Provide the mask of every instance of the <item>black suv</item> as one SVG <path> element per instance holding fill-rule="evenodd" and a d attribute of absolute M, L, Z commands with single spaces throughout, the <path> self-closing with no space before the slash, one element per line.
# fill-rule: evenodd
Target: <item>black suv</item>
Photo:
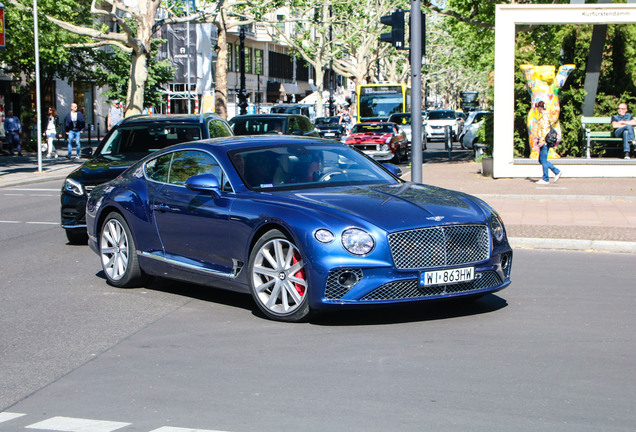
<path fill-rule="evenodd" d="M 103 139 L 93 153 L 91 148 L 83 149 L 82 157 L 90 158 L 66 177 L 61 192 L 61 223 L 71 244 L 83 244 L 88 241 L 85 218 L 85 207 L 87 198 L 93 188 L 115 178 L 135 162 L 150 153 L 173 144 L 209 138 L 232 136 L 232 131 L 226 121 L 211 113 L 197 115 L 142 115 L 127 117 L 111 130 Z"/>
<path fill-rule="evenodd" d="M 248 135 L 275 134 L 309 136 L 319 137 L 318 132 L 308 118 L 302 115 L 290 114 L 256 114 L 252 115 L 244 115 L 233 117 L 229 122 L 233 131 L 234 135 Z"/>
<path fill-rule="evenodd" d="M 318 131 L 320 137 L 324 138 L 340 140 L 346 134 L 345 125 L 342 123 L 340 123 L 340 118 L 337 116 L 330 117 L 317 117 L 315 120 L 315 127 Z"/>

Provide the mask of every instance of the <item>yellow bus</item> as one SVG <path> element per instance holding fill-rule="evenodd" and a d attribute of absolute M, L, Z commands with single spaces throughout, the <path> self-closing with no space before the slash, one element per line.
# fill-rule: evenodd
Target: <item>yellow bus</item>
<path fill-rule="evenodd" d="M 357 122 L 382 121 L 386 121 L 392 113 L 396 113 L 411 112 L 411 104 L 410 89 L 404 84 L 388 84 L 373 84 L 359 85 L 357 88 L 356 100 L 357 104 Z"/>

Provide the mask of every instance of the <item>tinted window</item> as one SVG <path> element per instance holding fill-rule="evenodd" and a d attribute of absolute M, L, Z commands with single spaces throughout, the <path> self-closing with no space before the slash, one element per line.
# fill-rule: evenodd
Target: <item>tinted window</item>
<path fill-rule="evenodd" d="M 286 119 L 280 118 L 236 118 L 232 120 L 232 126 L 235 135 L 255 135 L 271 133 L 284 133 L 285 127 Z"/>
<path fill-rule="evenodd" d="M 120 156 L 135 156 L 139 158 L 149 153 L 177 143 L 201 139 L 201 130 L 199 125 L 142 125 L 134 127 L 125 127 L 117 128 L 109 137 L 99 152 L 100 155 L 113 157 Z"/>
<path fill-rule="evenodd" d="M 411 114 L 393 114 L 389 119 L 390 122 L 392 122 L 403 125 L 410 125 L 411 123 Z"/>
<path fill-rule="evenodd" d="M 231 136 L 232 134 L 231 130 L 227 126 L 223 121 L 219 120 L 210 120 L 208 123 L 209 138 Z"/>
<path fill-rule="evenodd" d="M 301 125 L 301 129 L 306 132 L 310 132 L 314 130 L 314 128 L 309 119 L 305 117 L 300 117 L 299 120 Z"/>
<path fill-rule="evenodd" d="M 428 119 L 431 120 L 452 120 L 456 118 L 455 113 L 452 111 L 431 111 L 428 115 Z"/>
<path fill-rule="evenodd" d="M 181 151 L 173 153 L 173 157 L 168 178 L 168 183 L 178 185 L 184 185 L 187 179 L 195 175 L 204 174 L 212 174 L 216 176 L 220 184 L 222 184 L 222 171 L 217 161 L 209 154 L 204 152 L 190 150 L 192 151 Z"/>
<path fill-rule="evenodd" d="M 315 143 L 310 146 L 296 145 L 289 145 L 233 151 L 230 156 L 247 187 L 257 190 L 281 188 L 296 189 L 311 187 L 338 186 L 356 184 L 374 184 L 397 183 L 395 179 L 376 164 L 357 151 L 347 146 L 328 146 Z M 241 163 L 237 164 L 240 159 Z"/>
<path fill-rule="evenodd" d="M 172 157 L 172 153 L 169 153 L 148 161 L 145 168 L 147 177 L 155 181 L 160 182 L 167 182 L 170 163 Z"/>
<path fill-rule="evenodd" d="M 393 132 L 393 126 L 386 124 L 359 124 L 353 127 L 352 133 L 363 133 L 367 132 L 382 133 L 388 133 Z"/>

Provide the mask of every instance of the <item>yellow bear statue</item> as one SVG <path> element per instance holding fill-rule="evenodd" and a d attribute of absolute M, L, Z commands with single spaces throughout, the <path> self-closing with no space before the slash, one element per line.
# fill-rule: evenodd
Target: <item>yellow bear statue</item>
<path fill-rule="evenodd" d="M 555 77 L 555 66 L 543 65 L 538 66 L 526 64 L 520 66 L 525 76 L 525 84 L 531 96 L 532 105 L 527 117 L 527 125 L 531 150 L 531 158 L 537 159 L 539 154 L 538 139 L 537 133 L 540 114 L 535 107 L 536 102 L 543 101 L 553 123 L 552 127 L 557 131 L 558 137 L 558 142 L 561 142 L 561 128 L 559 120 L 560 109 L 558 92 L 566 81 L 571 71 L 577 67 L 571 64 L 562 65 Z M 548 158 L 559 158 L 560 156 L 556 153 L 555 148 L 550 148 Z"/>

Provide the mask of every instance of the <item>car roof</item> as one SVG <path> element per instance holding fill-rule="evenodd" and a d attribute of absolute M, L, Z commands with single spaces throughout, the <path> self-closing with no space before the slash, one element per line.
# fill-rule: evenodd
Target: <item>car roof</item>
<path fill-rule="evenodd" d="M 198 146 L 215 148 L 223 152 L 229 151 L 242 148 L 254 148 L 284 145 L 300 144 L 311 145 L 315 144 L 330 145 L 337 145 L 346 146 L 345 144 L 332 140 L 327 140 L 316 137 L 306 137 L 287 135 L 252 135 L 223 137 L 180 143 L 165 149 L 175 149 L 177 148 Z"/>
<path fill-rule="evenodd" d="M 366 122 L 358 123 L 355 125 L 393 125 L 396 123 L 392 122 L 385 121 L 383 122 Z"/>
<path fill-rule="evenodd" d="M 279 113 L 273 113 L 271 114 L 255 114 L 241 115 L 233 117 L 230 122 L 243 119 L 247 120 L 264 119 L 284 119 L 294 117 L 306 117 L 299 114 Z"/>
<path fill-rule="evenodd" d="M 130 116 L 123 119 L 118 125 L 143 123 L 162 122 L 182 122 L 199 123 L 208 118 L 212 118 L 222 120 L 221 117 L 213 113 L 205 113 L 201 114 L 155 114 L 149 115 L 143 114 Z"/>

